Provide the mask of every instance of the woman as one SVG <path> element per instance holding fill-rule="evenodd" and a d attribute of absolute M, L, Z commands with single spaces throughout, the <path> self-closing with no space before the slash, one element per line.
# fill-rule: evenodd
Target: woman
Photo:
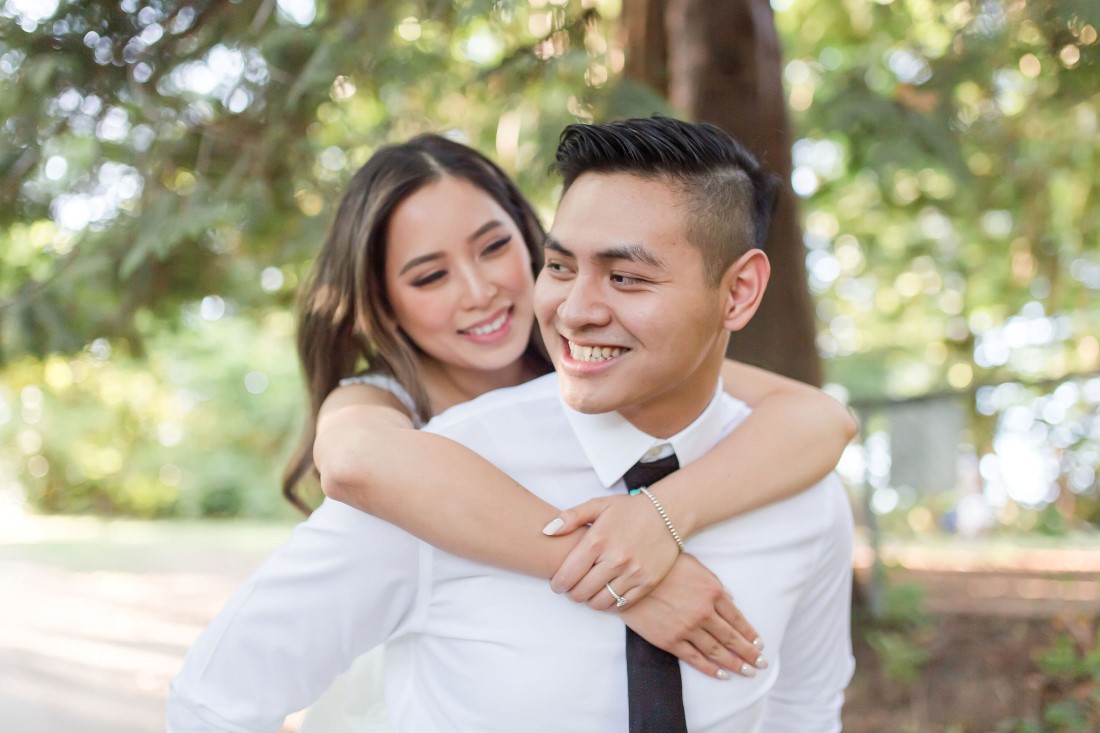
<path fill-rule="evenodd" d="M 284 494 L 304 511 L 294 487 L 315 466 L 326 494 L 384 519 L 449 552 L 551 580 L 551 587 L 599 610 L 613 608 L 620 596 L 634 603 L 658 587 L 679 553 L 664 521 L 646 498 L 626 496 L 595 500 L 565 512 L 550 507 L 475 454 L 439 436 L 415 430 L 434 415 L 497 388 L 515 385 L 551 370 L 533 325 L 532 288 L 540 269 L 544 233 L 530 205 L 501 170 L 474 150 L 431 134 L 380 150 L 352 179 L 300 304 L 299 350 L 312 403 L 306 430 L 284 480 Z M 683 537 L 709 525 L 787 497 L 820 479 L 834 466 L 854 427 L 848 412 L 821 392 L 731 361 L 723 371 L 726 390 L 755 409 L 744 425 L 703 458 L 650 487 Z M 750 676 L 767 664 L 760 641 L 727 597 L 712 605 L 701 624 L 678 634 L 672 621 L 632 618 L 631 604 L 622 610 L 626 624 L 706 674 L 727 678 L 730 670 Z M 366 364 L 368 373 L 352 376 Z"/>

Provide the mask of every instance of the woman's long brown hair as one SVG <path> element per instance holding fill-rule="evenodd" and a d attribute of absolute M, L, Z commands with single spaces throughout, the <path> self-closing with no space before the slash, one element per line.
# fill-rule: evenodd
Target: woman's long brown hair
<path fill-rule="evenodd" d="M 448 175 L 464 179 L 490 195 L 514 220 L 530 253 L 534 277 L 541 268 L 544 231 L 529 203 L 503 171 L 478 151 L 436 135 L 421 135 L 403 144 L 382 147 L 351 179 L 313 269 L 299 296 L 297 347 L 310 403 L 301 438 L 285 469 L 281 488 L 286 499 L 306 515 L 312 511 L 296 490 L 303 477 L 315 470 L 312 455 L 320 406 L 342 378 L 353 375 L 366 364 L 370 371 L 392 375 L 411 394 L 420 420 L 427 421 L 431 416 L 427 394 L 421 383 L 418 366 L 420 352 L 395 321 L 385 286 L 386 231 L 391 214 L 402 201 L 423 187 Z M 525 356 L 549 372 L 550 367 L 535 328 Z"/>

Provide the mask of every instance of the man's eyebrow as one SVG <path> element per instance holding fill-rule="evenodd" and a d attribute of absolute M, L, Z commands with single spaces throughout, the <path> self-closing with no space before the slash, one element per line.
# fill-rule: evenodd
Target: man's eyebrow
<path fill-rule="evenodd" d="M 544 247 L 545 249 L 554 251 L 564 256 L 575 258 L 575 254 L 566 248 L 557 240 L 552 235 L 546 234 L 544 241 Z"/>
<path fill-rule="evenodd" d="M 650 250 L 639 244 L 627 244 L 604 249 L 595 253 L 595 259 L 603 261 L 622 261 L 637 262 L 662 270 L 667 269 L 665 262 L 653 254 Z M 544 248 L 575 259 L 576 255 L 551 236 L 547 235 L 544 242 Z"/>
<path fill-rule="evenodd" d="M 597 252 L 595 256 L 599 260 L 622 260 L 641 263 L 657 269 L 667 269 L 665 263 L 648 249 L 639 244 L 625 244 L 604 249 Z"/>

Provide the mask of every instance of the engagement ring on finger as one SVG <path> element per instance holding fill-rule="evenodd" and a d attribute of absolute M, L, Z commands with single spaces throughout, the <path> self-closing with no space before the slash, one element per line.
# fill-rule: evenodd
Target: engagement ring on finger
<path fill-rule="evenodd" d="M 615 598 L 616 602 L 616 607 L 620 608 L 626 605 L 628 601 L 625 597 L 620 595 L 611 587 L 610 583 L 606 583 L 605 586 L 609 593 Z"/>

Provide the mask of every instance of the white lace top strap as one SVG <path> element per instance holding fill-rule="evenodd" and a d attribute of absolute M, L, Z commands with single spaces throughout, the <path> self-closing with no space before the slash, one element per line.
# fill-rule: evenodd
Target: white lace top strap
<path fill-rule="evenodd" d="M 341 379 L 339 383 L 341 387 L 353 384 L 364 384 L 376 387 L 387 391 L 394 395 L 406 409 L 415 427 L 419 429 L 425 424 L 419 418 L 413 399 L 406 389 L 392 376 L 386 374 L 369 372 Z"/>

